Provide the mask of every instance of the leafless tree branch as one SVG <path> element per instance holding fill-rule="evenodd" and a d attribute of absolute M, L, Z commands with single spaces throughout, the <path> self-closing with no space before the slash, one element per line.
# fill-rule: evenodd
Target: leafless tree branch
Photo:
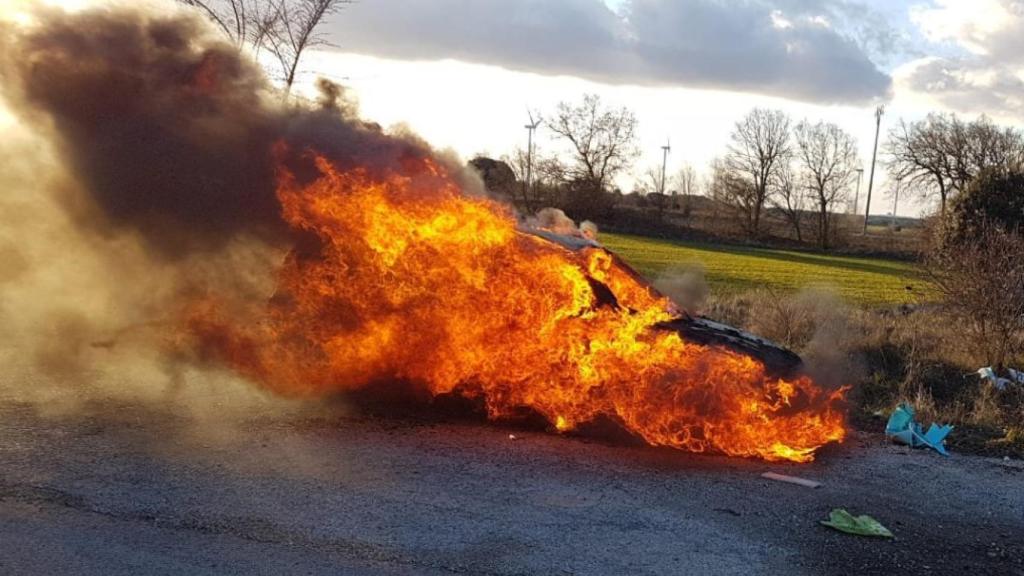
<path fill-rule="evenodd" d="M 626 108 L 612 109 L 604 108 L 598 95 L 588 94 L 580 104 L 560 103 L 547 125 L 558 137 L 569 143 L 574 155 L 574 163 L 569 168 L 569 176 L 599 191 L 604 189 L 609 180 L 629 166 L 639 154 L 636 142 L 638 122 L 633 112 Z"/>
<path fill-rule="evenodd" d="M 831 231 L 831 217 L 836 205 L 844 200 L 855 177 L 858 164 L 856 142 L 853 137 L 834 124 L 821 122 L 813 123 L 803 121 L 797 125 L 795 132 L 797 157 L 800 168 L 799 179 L 802 186 L 815 203 L 818 215 L 818 243 L 823 248 L 828 248 Z"/>
<path fill-rule="evenodd" d="M 755 108 L 735 125 L 727 151 L 718 168 L 729 173 L 726 189 L 733 191 L 732 198 L 741 200 L 738 206 L 743 209 L 749 234 L 756 236 L 760 235 L 762 211 L 773 191 L 773 185 L 777 180 L 779 172 L 789 160 L 791 154 L 790 119 L 781 111 Z"/>

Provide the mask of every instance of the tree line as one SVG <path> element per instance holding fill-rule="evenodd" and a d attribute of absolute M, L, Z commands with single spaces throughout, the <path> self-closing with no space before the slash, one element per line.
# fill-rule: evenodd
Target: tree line
<path fill-rule="evenodd" d="M 692 166 L 686 165 L 668 182 L 660 167 L 651 168 L 636 178 L 636 190 L 650 199 L 646 203 L 660 212 L 666 207 L 678 208 L 676 197 L 702 193 L 727 207 L 744 234 L 753 239 L 765 239 L 767 214 L 789 226 L 797 242 L 812 241 L 825 250 L 831 247 L 840 231 L 836 216 L 849 210 L 864 173 L 856 138 L 833 122 L 794 119 L 780 110 L 754 108 L 733 125 L 725 151 L 711 163 L 707 178 L 701 184 Z M 502 159 L 510 169 L 501 189 L 523 209 L 531 212 L 548 205 L 555 205 L 580 218 L 607 219 L 624 195 L 614 186 L 617 176 L 631 172 L 639 155 L 637 116 L 627 108 L 606 106 L 597 95 L 585 95 L 579 103 L 561 102 L 544 121 L 555 142 L 565 145 L 563 154 L 518 149 Z M 894 183 L 928 201 L 934 201 L 943 215 L 951 198 L 962 193 L 977 176 L 986 171 L 1006 172 L 1024 166 L 1024 136 L 1014 128 L 1000 127 L 984 116 L 968 121 L 953 114 L 933 113 L 918 121 L 901 121 L 889 130 L 880 146 L 880 166 Z M 531 165 L 532 182 L 526 183 L 527 164 Z"/>
<path fill-rule="evenodd" d="M 901 120 L 890 132 L 884 149 L 888 158 L 887 165 L 891 177 L 908 184 L 923 197 L 938 200 L 940 214 L 945 214 L 950 199 L 964 192 L 973 180 L 986 171 L 1008 172 L 1020 168 L 1024 162 L 1024 138 L 1018 129 L 997 126 L 984 116 L 972 121 L 965 121 L 954 114 L 932 113 L 922 120 L 908 123 Z"/>
<path fill-rule="evenodd" d="M 859 165 L 856 140 L 835 124 L 805 120 L 794 124 L 782 111 L 756 108 L 734 125 L 725 154 L 713 163 L 707 194 L 732 208 L 751 237 L 761 236 L 765 211 L 773 207 L 792 221 L 798 240 L 803 240 L 802 222 L 809 207 L 817 216 L 817 237 L 823 247 L 827 247 L 835 208 L 845 201 Z M 613 185 L 615 177 L 630 170 L 640 151 L 637 145 L 638 121 L 628 108 L 605 107 L 597 95 L 585 95 L 580 103 L 560 103 L 546 122 L 556 141 L 567 144 L 565 156 L 535 154 L 532 162 L 534 181 L 527 184 L 524 180 L 530 151 L 519 149 L 505 159 L 517 179 L 505 189 L 527 211 L 555 202 L 580 217 L 601 219 L 621 194 Z M 638 179 L 638 189 L 662 202 L 668 196 L 697 194 L 699 185 L 694 168 L 684 164 L 668 189 L 665 176 L 656 169 L 649 169 L 644 179 Z"/>
<path fill-rule="evenodd" d="M 764 209 L 771 207 L 777 209 L 793 227 L 798 241 L 803 241 L 802 221 L 810 207 L 816 216 L 817 240 L 821 247 L 827 248 L 833 233 L 832 227 L 833 215 L 839 205 L 847 201 L 860 164 L 855 138 L 833 123 L 804 121 L 795 124 L 781 111 L 756 108 L 735 124 L 726 153 L 713 163 L 710 190 L 712 196 L 734 207 L 741 214 L 743 227 L 752 238 L 762 236 Z"/>

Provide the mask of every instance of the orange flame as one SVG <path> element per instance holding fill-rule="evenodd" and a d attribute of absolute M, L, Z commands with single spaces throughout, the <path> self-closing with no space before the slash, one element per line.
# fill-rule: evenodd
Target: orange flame
<path fill-rule="evenodd" d="M 279 272 L 278 291 L 257 325 L 237 326 L 218 318 L 217 310 L 198 306 L 191 315 L 189 327 L 239 371 L 286 395 L 314 395 L 352 389 L 394 379 L 423 384 L 433 395 L 452 392 L 483 399 L 491 418 L 508 417 L 524 406 L 537 411 L 563 432 L 601 416 L 612 417 L 649 443 L 698 452 L 710 451 L 775 460 L 811 461 L 818 446 L 845 438 L 842 392 L 825 392 L 805 376 L 786 381 L 769 377 L 760 361 L 724 348 L 687 343 L 676 333 L 654 327 L 673 318 L 673 307 L 602 248 L 574 251 L 519 230 L 508 208 L 492 200 L 465 195 L 444 170 L 429 160 L 407 160 L 401 172 L 375 178 L 362 168 L 343 172 L 321 157 L 315 159 L 321 175 L 309 185 L 300 185 L 292 174 L 282 169 L 278 192 L 286 223 L 319 239 L 316 249 L 292 251 Z M 611 288 L 619 306 L 601 306 L 587 275 Z"/>

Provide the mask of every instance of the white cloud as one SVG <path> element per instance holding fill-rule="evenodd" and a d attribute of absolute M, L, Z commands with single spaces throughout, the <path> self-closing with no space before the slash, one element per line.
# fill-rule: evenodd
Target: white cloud
<path fill-rule="evenodd" d="M 1013 3 L 1000 0 L 938 0 L 937 4 L 932 6 L 914 6 L 910 10 L 911 21 L 917 25 L 926 38 L 933 42 L 952 41 L 970 52 L 977 54 L 988 54 L 988 44 L 993 36 L 1008 27 L 1012 27 L 1013 14 L 1009 9 Z"/>
<path fill-rule="evenodd" d="M 332 39 L 345 51 L 402 59 L 431 60 L 450 58 L 467 62 L 491 64 L 519 71 L 570 75 L 606 83 L 654 86 L 681 86 L 749 91 L 817 102 L 867 102 L 887 96 L 891 79 L 873 63 L 858 39 L 832 25 L 833 17 L 853 10 L 853 3 L 843 0 L 812 2 L 804 0 L 744 0 L 736 3 L 719 0 L 622 0 L 612 10 L 604 0 L 377 0 L 354 4 L 330 24 Z"/>
<path fill-rule="evenodd" d="M 770 16 L 772 24 L 775 28 L 784 29 L 790 28 L 794 25 L 790 20 L 786 19 L 782 12 L 782 11 L 776 9 L 771 12 Z"/>
<path fill-rule="evenodd" d="M 899 83 L 914 91 L 925 93 L 945 107 L 971 115 L 984 113 L 1000 119 L 1021 122 L 1024 118 L 1024 12 L 1024 2 L 1017 0 L 939 0 L 935 6 L 912 8 L 911 18 L 925 37 L 934 42 L 948 42 L 960 51 L 950 55 L 925 57 L 914 62 L 900 73 Z"/>

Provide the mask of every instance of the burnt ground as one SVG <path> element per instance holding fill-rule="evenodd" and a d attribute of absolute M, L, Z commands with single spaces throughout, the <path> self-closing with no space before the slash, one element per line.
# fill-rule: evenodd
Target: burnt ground
<path fill-rule="evenodd" d="M 676 452 L 448 417 L 439 420 L 418 413 L 384 416 L 339 405 L 282 408 L 263 404 L 238 417 L 214 395 L 204 401 L 210 409 L 202 419 L 146 404 L 92 401 L 70 410 L 48 410 L 46 404 L 26 404 L 10 394 L 0 404 L 0 574 L 366 574 L 570 575 L 575 574 L 1024 574 L 1024 462 L 957 455 L 950 458 L 887 444 L 879 434 L 856 433 L 846 444 L 824 451 L 813 465 L 791 465 Z M 818 525 L 835 506 L 875 516 L 897 535 L 892 541 L 854 537 Z M 822 488 L 810 489 L 760 478 L 768 470 L 821 480 Z"/>

